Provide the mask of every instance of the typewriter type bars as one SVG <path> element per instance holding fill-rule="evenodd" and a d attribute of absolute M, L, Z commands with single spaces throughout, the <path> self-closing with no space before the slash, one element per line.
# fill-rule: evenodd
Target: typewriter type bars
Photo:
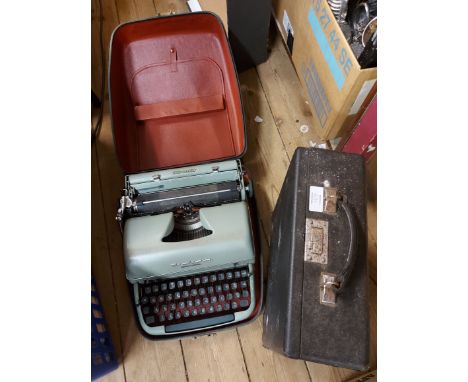
<path fill-rule="evenodd" d="M 245 199 L 249 189 L 244 186 L 242 168 L 239 160 L 222 162 L 126 176 L 126 185 L 117 216 L 124 233 L 124 249 L 126 253 L 127 277 L 133 285 L 133 292 L 139 320 L 143 329 L 152 336 L 187 332 L 208 327 L 214 327 L 247 319 L 254 309 L 255 299 L 253 268 L 254 258 L 247 207 Z"/>

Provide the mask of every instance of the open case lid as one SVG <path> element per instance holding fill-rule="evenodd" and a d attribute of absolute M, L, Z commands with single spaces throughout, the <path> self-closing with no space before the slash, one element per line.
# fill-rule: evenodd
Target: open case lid
<path fill-rule="evenodd" d="M 115 147 L 122 168 L 125 173 L 131 173 L 171 167 L 178 167 L 241 157 L 246 147 L 243 114 L 238 80 L 229 44 L 221 21 L 215 14 L 204 12 L 154 18 L 122 24 L 112 34 L 109 69 L 109 83 L 110 105 Z"/>

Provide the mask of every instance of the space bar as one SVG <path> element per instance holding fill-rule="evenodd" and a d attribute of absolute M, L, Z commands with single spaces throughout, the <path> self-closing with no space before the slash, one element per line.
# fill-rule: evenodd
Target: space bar
<path fill-rule="evenodd" d="M 229 322 L 234 320 L 234 314 L 228 314 L 226 315 L 209 318 L 182 323 L 170 325 L 165 325 L 165 332 L 167 333 L 183 331 L 190 330 L 207 327 L 221 324 Z"/>

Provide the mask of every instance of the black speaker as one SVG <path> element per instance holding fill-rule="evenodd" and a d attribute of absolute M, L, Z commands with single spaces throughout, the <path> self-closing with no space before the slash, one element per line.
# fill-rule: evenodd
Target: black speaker
<path fill-rule="evenodd" d="M 266 61 L 268 54 L 267 52 L 270 20 L 272 8 L 271 0 L 227 0 L 227 6 L 229 37 L 230 43 L 238 72 L 246 70 Z"/>

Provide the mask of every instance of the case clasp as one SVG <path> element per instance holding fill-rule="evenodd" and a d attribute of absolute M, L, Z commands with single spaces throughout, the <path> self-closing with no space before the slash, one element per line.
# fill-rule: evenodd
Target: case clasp
<path fill-rule="evenodd" d="M 338 277 L 334 274 L 330 273 L 322 272 L 320 278 L 321 282 L 320 283 L 320 302 L 321 304 L 334 307 L 336 304 L 336 291 L 339 286 L 339 284 L 336 279 Z"/>

